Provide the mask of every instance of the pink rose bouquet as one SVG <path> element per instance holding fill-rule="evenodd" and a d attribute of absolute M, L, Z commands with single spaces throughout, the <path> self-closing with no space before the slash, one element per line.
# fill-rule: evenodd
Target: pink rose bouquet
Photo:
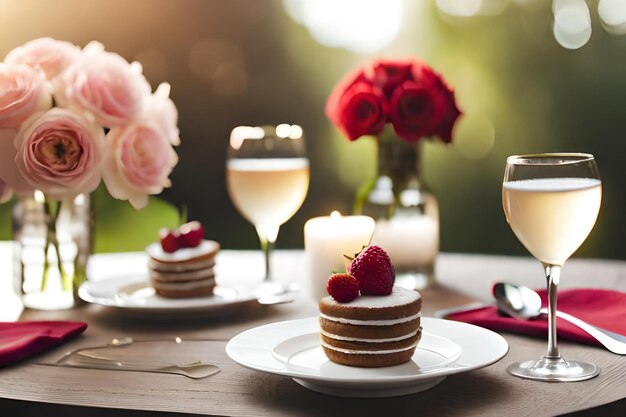
<path fill-rule="evenodd" d="M 138 210 L 148 203 L 148 195 L 160 193 L 170 182 L 168 178 L 178 159 L 173 147 L 180 143 L 176 108 L 169 96 L 170 86 L 163 82 L 154 93 L 142 73 L 141 65 L 136 62 L 130 63 L 117 54 L 106 51 L 102 43 L 92 42 L 82 49 L 70 43 L 47 38 L 41 38 L 29 42 L 9 52 L 0 66 L 0 185 L 0 197 L 10 195 L 11 189 L 20 195 L 38 190 L 51 199 L 62 201 L 94 190 L 102 179 L 113 198 L 128 200 Z"/>
<path fill-rule="evenodd" d="M 93 192 L 102 181 L 112 197 L 129 201 L 134 208 L 141 209 L 147 205 L 149 195 L 157 194 L 171 184 L 168 177 L 179 159 L 173 147 L 180 144 L 176 107 L 169 96 L 170 86 L 164 82 L 154 92 L 143 74 L 141 65 L 136 62 L 130 63 L 119 55 L 106 51 L 102 44 L 93 41 L 82 49 L 70 43 L 47 38 L 41 38 L 29 42 L 9 52 L 0 66 L 0 203 L 10 200 L 13 194 L 33 196 L 43 207 L 45 228 L 43 247 L 43 268 L 40 290 L 46 289 L 51 267 L 55 265 L 64 291 L 75 290 L 86 278 L 86 260 L 91 248 L 89 236 L 74 236 L 81 228 L 72 226 L 72 237 L 75 245 L 64 253 L 57 231 L 62 206 L 66 202 L 77 202 L 77 194 Z M 71 260 L 74 268 L 66 269 Z"/>

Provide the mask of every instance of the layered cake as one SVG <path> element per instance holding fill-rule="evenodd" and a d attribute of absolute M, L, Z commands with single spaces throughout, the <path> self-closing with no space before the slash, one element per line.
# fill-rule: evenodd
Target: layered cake
<path fill-rule="evenodd" d="M 332 361 L 344 365 L 360 367 L 380 367 L 400 364 L 411 360 L 422 333 L 420 322 L 422 300 L 419 292 L 394 286 L 389 295 L 362 295 L 348 302 L 340 302 L 330 296 L 324 298 L 319 302 L 321 343 L 326 356 Z"/>
<path fill-rule="evenodd" d="M 420 323 L 422 300 L 418 292 L 394 286 L 395 278 L 395 270 L 387 253 L 380 246 L 370 245 L 357 254 L 348 265 L 347 272 L 335 274 L 330 277 L 326 286 L 329 296 L 322 299 L 319 304 L 320 316 L 320 336 L 322 349 L 330 361 L 345 365 L 359 367 L 382 367 L 400 364 L 411 360 L 422 334 Z"/>
<path fill-rule="evenodd" d="M 199 297 L 212 295 L 216 284 L 214 271 L 215 259 L 220 247 L 216 241 L 202 239 L 202 227 L 196 221 L 182 226 L 176 230 L 162 233 L 161 242 L 156 242 L 145 248 L 149 256 L 148 265 L 151 284 L 158 295 L 170 298 Z"/>

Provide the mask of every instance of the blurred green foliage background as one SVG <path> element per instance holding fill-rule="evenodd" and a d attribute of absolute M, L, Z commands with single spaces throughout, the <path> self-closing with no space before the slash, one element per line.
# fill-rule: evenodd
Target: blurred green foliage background
<path fill-rule="evenodd" d="M 311 165 L 311 183 L 307 199 L 299 212 L 280 229 L 278 248 L 303 247 L 302 229 L 306 219 L 335 210 L 349 213 L 357 187 L 375 172 L 375 147 L 370 137 L 349 144 L 323 116 L 324 101 L 336 82 L 349 70 L 378 56 L 393 57 L 416 56 L 428 62 L 456 88 L 457 98 L 465 114 L 456 128 L 454 144 L 427 143 L 423 165 L 428 183 L 439 199 L 441 212 L 441 247 L 443 251 L 504 254 L 527 254 L 506 223 L 501 206 L 501 186 L 505 157 L 511 154 L 554 151 L 589 152 L 595 154 L 603 176 L 604 192 L 602 210 L 594 231 L 577 256 L 626 259 L 624 172 L 626 108 L 626 36 L 615 36 L 603 31 L 596 15 L 597 1 L 589 1 L 594 32 L 588 44 L 577 50 L 567 50 L 557 44 L 552 33 L 553 17 L 549 1 L 536 1 L 533 7 L 506 7 L 499 15 L 454 19 L 439 12 L 434 1 L 404 1 L 400 31 L 391 43 L 375 53 L 359 54 L 318 44 L 306 28 L 289 17 L 281 0 L 55 0 L 0 0 L 0 56 L 30 39 L 45 36 L 68 40 L 82 46 L 94 38 L 129 60 L 140 60 L 153 87 L 164 80 L 172 84 L 172 96 L 178 107 L 182 144 L 177 150 L 181 159 L 172 176 L 174 187 L 152 199 L 148 208 L 137 213 L 125 202 L 113 201 L 102 188 L 96 193 L 97 251 L 139 250 L 156 238 L 159 227 L 177 224 L 177 207 L 187 204 L 190 218 L 203 221 L 207 237 L 220 241 L 225 248 L 258 248 L 255 230 L 233 209 L 224 184 L 224 163 L 230 129 L 238 125 L 297 123 L 304 127 Z M 0 207 L 0 239 L 10 239 L 10 204 Z M 348 23 L 352 14 L 342 15 Z"/>

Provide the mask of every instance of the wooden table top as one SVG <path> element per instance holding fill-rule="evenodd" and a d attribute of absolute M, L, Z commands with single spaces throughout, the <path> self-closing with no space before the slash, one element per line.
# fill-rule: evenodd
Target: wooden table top
<path fill-rule="evenodd" d="M 562 414 L 595 407 L 626 398 L 626 359 L 600 348 L 563 342 L 559 345 L 564 356 L 597 363 L 603 369 L 598 377 L 588 381 L 573 383 L 544 383 L 513 378 L 504 371 L 509 362 L 538 357 L 544 353 L 546 341 L 503 333 L 510 346 L 510 351 L 502 360 L 486 368 L 449 377 L 436 387 L 424 392 L 401 397 L 376 399 L 355 399 L 334 397 L 309 391 L 288 378 L 249 370 L 231 361 L 225 354 L 224 347 L 229 339 L 244 330 L 267 323 L 317 315 L 317 307 L 305 297 L 291 304 L 266 306 L 250 303 L 233 315 L 221 318 L 166 321 L 139 319 L 97 305 L 87 305 L 68 311 L 48 312 L 25 310 L 19 320 L 56 319 L 83 320 L 90 325 L 84 334 L 57 348 L 30 360 L 0 370 L 0 408 L 28 415 L 45 411 L 68 415 L 145 415 L 140 410 L 211 415 L 254 416 L 296 415 L 307 416 L 383 415 L 391 412 L 395 415 L 497 416 L 530 415 L 536 416 Z M 223 371 L 206 379 L 192 380 L 177 375 L 48 367 L 36 363 L 58 360 L 65 352 L 81 347 L 107 344 L 112 338 L 124 336 L 143 339 L 170 337 L 214 339 L 205 359 L 217 363 Z M 487 281 L 497 274 L 519 283 L 524 276 L 542 272 L 532 259 L 469 255 L 444 255 L 438 260 L 438 276 L 441 283 L 423 291 L 424 315 L 428 316 L 438 309 L 464 304 L 478 297 L 463 295 L 458 289 L 488 287 Z M 617 287 L 623 291 L 625 286 L 626 262 L 580 260 L 567 265 L 572 286 L 577 283 L 591 283 L 586 274 L 603 272 L 592 281 L 594 286 Z M 303 256 L 301 251 L 277 252 L 274 260 L 281 277 L 295 277 L 301 275 Z M 256 255 L 244 252 L 225 251 L 221 259 L 262 262 Z"/>

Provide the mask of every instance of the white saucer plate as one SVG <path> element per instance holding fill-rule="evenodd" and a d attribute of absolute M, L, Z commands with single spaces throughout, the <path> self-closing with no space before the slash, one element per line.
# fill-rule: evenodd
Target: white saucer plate
<path fill-rule="evenodd" d="M 236 362 L 250 369 L 290 377 L 303 386 L 315 391 L 336 396 L 355 397 L 387 397 L 411 394 L 431 388 L 444 380 L 446 376 L 469 371 L 487 366 L 501 359 L 508 351 L 508 344 L 501 336 L 487 329 L 464 323 L 432 318 L 422 318 L 423 336 L 411 361 L 400 365 L 378 368 L 358 368 L 336 364 L 327 359 L 320 345 L 318 317 L 280 322 L 254 328 L 235 336 L 226 346 L 226 353 Z"/>
<path fill-rule="evenodd" d="M 251 291 L 240 288 L 215 287 L 214 296 L 191 298 L 166 298 L 156 295 L 148 280 L 147 273 L 124 277 L 107 278 L 97 281 L 88 281 L 81 285 L 78 292 L 79 297 L 87 302 L 117 309 L 127 313 L 156 318 L 186 316 L 216 316 L 229 313 L 256 299 Z"/>

